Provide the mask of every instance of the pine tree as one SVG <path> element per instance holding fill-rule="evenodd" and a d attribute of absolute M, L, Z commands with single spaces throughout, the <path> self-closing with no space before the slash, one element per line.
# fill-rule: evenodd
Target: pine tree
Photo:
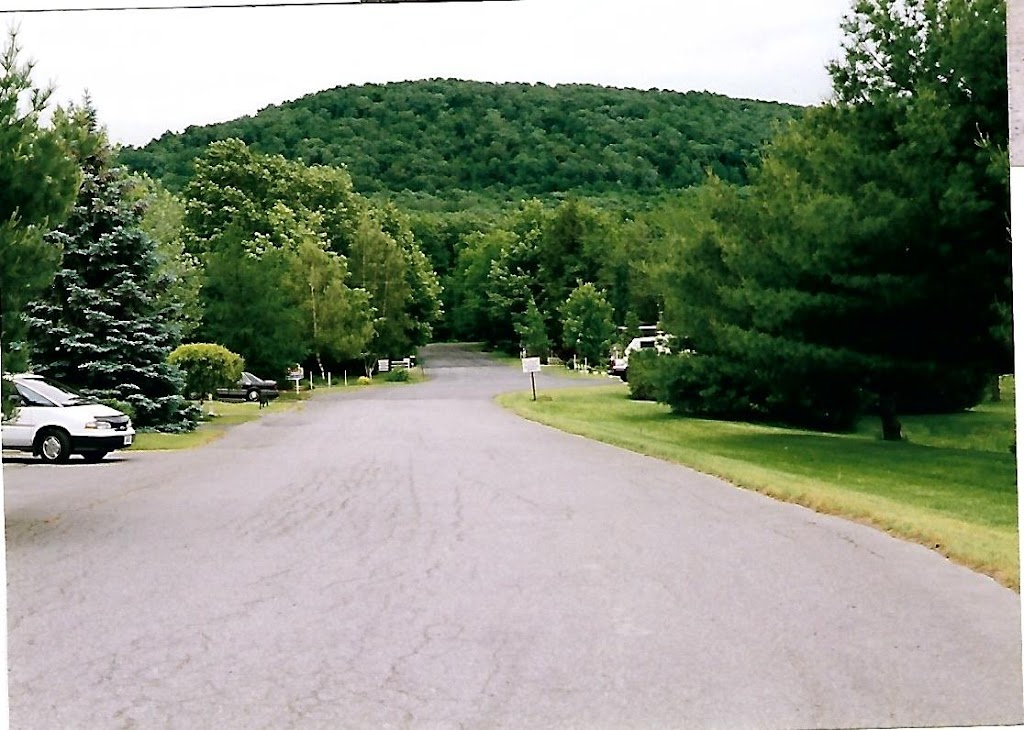
<path fill-rule="evenodd" d="M 16 33 L 12 29 L 0 54 L 0 342 L 5 370 L 17 371 L 26 367 L 24 343 L 25 327 L 22 317 L 26 304 L 41 293 L 51 281 L 60 258 L 60 250 L 44 240 L 44 233 L 63 220 L 74 199 L 79 181 L 77 166 L 68 157 L 61 137 L 42 123 L 51 90 L 35 87 L 32 82 L 32 64 L 20 61 Z"/>
<path fill-rule="evenodd" d="M 28 306 L 27 315 L 32 365 L 36 371 L 72 385 L 94 397 L 128 402 L 138 426 L 183 431 L 194 427 L 196 413 L 182 397 L 183 379 L 180 372 L 167 362 L 167 355 L 178 344 L 173 312 L 159 311 L 156 304 L 159 284 L 153 240 L 140 228 L 141 209 L 129 202 L 129 178 L 124 170 L 110 165 L 111 149 L 88 98 L 83 106 L 57 115 L 54 122 L 66 133 L 82 173 L 82 185 L 68 220 L 48 237 L 63 249 L 62 263 L 46 295 Z"/>
<path fill-rule="evenodd" d="M 670 403 L 675 410 L 699 416 L 762 419 L 818 428 L 850 429 L 865 410 L 879 414 L 885 440 L 902 439 L 901 413 L 952 412 L 976 405 L 992 376 L 1013 368 L 1005 315 L 1010 299 L 1010 268 L 1005 53 L 1005 3 L 1001 0 L 858 0 L 844 24 L 846 57 L 832 66 L 834 102 L 811 110 L 772 141 L 750 187 L 740 190 L 714 182 L 689 202 L 705 212 L 683 230 L 678 259 L 666 273 L 666 316 L 674 333 L 694 337 L 697 355 L 673 363 Z"/>

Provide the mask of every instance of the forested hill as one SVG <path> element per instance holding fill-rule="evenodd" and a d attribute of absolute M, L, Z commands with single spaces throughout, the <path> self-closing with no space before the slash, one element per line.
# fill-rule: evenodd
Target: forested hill
<path fill-rule="evenodd" d="M 334 88 L 263 110 L 253 117 L 166 134 L 141 148 L 124 148 L 120 160 L 178 190 L 191 173 L 191 160 L 212 141 L 236 136 L 256 150 L 314 164 L 347 165 L 359 193 L 410 191 L 432 195 L 461 190 L 497 195 L 512 193 L 530 195 L 569 191 L 586 194 L 661 190 L 687 187 L 702 180 L 708 168 L 729 181 L 745 182 L 747 165 L 756 161 L 763 142 L 773 134 L 776 123 L 801 114 L 802 107 L 750 100 L 739 100 L 704 92 L 645 91 L 584 85 L 498 84 L 452 80 L 433 80 Z"/>

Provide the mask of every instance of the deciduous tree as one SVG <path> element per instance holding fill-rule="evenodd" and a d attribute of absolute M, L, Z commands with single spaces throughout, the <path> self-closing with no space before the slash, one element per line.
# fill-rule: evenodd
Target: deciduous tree
<path fill-rule="evenodd" d="M 601 292 L 591 282 L 578 285 L 560 309 L 563 322 L 562 343 L 580 358 L 591 364 L 596 364 L 605 360 L 615 333 L 612 309 Z"/>

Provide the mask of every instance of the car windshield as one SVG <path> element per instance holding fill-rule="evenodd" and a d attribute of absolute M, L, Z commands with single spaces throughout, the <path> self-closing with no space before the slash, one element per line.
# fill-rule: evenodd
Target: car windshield
<path fill-rule="evenodd" d="M 70 406 L 97 403 L 95 399 L 81 394 L 68 386 L 52 381 L 33 378 L 20 381 L 20 385 L 37 393 L 52 402 L 60 406 Z"/>

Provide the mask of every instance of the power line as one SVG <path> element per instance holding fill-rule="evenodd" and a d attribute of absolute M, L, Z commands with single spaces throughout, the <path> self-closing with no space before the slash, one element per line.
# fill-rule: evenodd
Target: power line
<path fill-rule="evenodd" d="M 300 0 L 296 2 L 227 3 L 214 3 L 171 5 L 100 6 L 72 8 L 42 8 L 0 9 L 0 14 L 32 14 L 55 13 L 171 10 L 194 10 L 244 8 L 316 7 L 373 4 L 447 3 L 464 2 L 516 2 L 520 0 L 326 0 L 320 1 Z"/>

